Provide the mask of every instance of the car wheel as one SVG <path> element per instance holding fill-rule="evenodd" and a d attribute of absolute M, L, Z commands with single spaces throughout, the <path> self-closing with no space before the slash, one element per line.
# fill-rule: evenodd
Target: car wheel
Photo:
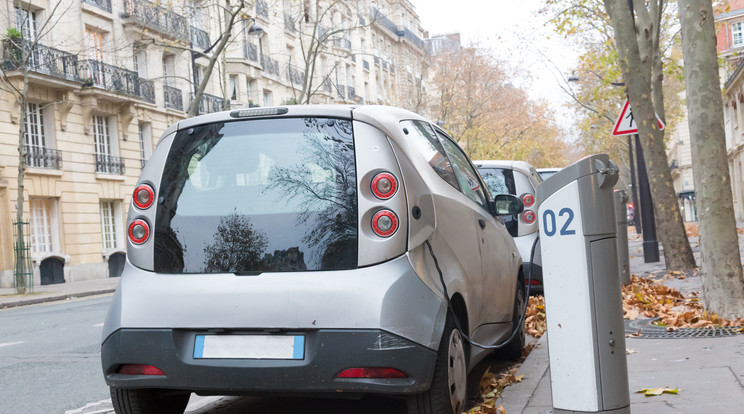
<path fill-rule="evenodd" d="M 463 337 L 456 328 L 452 317 L 448 315 L 443 335 L 438 352 L 435 369 L 430 389 L 423 393 L 411 397 L 408 401 L 408 414 L 459 414 L 464 412 L 467 388 L 467 345 Z"/>
<path fill-rule="evenodd" d="M 502 350 L 503 351 L 499 355 L 505 359 L 521 359 L 522 351 L 525 345 L 525 331 L 524 320 L 520 324 L 521 314 L 524 309 L 525 299 L 525 286 L 524 281 L 520 278 L 517 283 L 515 294 L 512 321 L 512 330 L 515 326 L 519 325 L 517 334 L 514 337 Z"/>
<path fill-rule="evenodd" d="M 114 409 L 117 414 L 182 414 L 187 406 L 190 397 L 190 393 L 158 389 L 127 389 L 110 387 L 112 402 Z"/>

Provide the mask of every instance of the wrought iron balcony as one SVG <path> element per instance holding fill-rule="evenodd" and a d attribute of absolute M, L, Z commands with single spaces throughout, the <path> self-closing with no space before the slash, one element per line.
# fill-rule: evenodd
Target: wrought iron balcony
<path fill-rule="evenodd" d="M 249 43 L 244 45 L 244 55 L 245 59 L 250 60 L 256 62 L 258 62 L 258 49 L 255 44 Z"/>
<path fill-rule="evenodd" d="M 289 16 L 285 15 L 284 18 L 284 24 L 285 30 L 289 32 L 294 33 L 297 31 L 295 21 Z"/>
<path fill-rule="evenodd" d="M 88 4 L 96 7 L 106 11 L 110 13 L 112 12 L 111 1 L 112 0 L 82 0 L 82 3 Z"/>
<path fill-rule="evenodd" d="M 126 15 L 140 25 L 144 27 L 186 42 L 190 41 L 189 27 L 187 19 L 169 9 L 149 2 L 144 0 L 124 0 L 124 7 Z"/>
<path fill-rule="evenodd" d="M 301 70 L 293 68 L 290 66 L 288 69 L 287 75 L 290 82 L 294 85 L 301 85 L 304 83 L 305 77 L 305 72 Z"/>
<path fill-rule="evenodd" d="M 38 43 L 32 48 L 30 42 L 15 41 L 8 39 L 3 41 L 3 57 L 2 68 L 6 71 L 20 69 L 23 64 L 24 56 L 24 52 L 28 57 L 27 66 L 30 71 L 66 80 L 78 82 L 78 58 L 76 55 L 43 45 Z"/>
<path fill-rule="evenodd" d="M 423 42 L 419 37 L 415 35 L 413 31 L 406 27 L 404 27 L 403 33 L 402 37 L 409 40 L 410 41 L 419 48 L 423 50 L 424 46 Z"/>
<path fill-rule="evenodd" d="M 279 66 L 278 62 L 274 59 L 266 55 L 261 54 L 260 58 L 263 69 L 265 71 L 276 76 L 280 76 L 279 70 Z"/>
<path fill-rule="evenodd" d="M 269 17 L 269 13 L 267 4 L 265 0 L 256 0 L 256 15 L 266 19 L 270 18 Z"/>
<path fill-rule="evenodd" d="M 199 114 L 210 113 L 217 112 L 229 109 L 230 106 L 228 101 L 220 97 L 204 93 L 203 92 L 199 105 Z M 193 94 L 192 96 L 192 102 L 193 100 Z"/>
<path fill-rule="evenodd" d="M 113 156 L 105 154 L 96 154 L 96 172 L 101 173 L 117 175 L 124 175 L 125 171 L 125 166 L 123 158 Z"/>
<path fill-rule="evenodd" d="M 363 63 L 363 67 L 365 70 L 369 70 L 370 69 L 370 65 L 368 61 L 367 60 L 363 60 L 362 63 Z"/>
<path fill-rule="evenodd" d="M 375 7 L 371 7 L 370 13 L 374 21 L 386 28 L 394 34 L 400 36 L 398 26 L 387 17 L 378 9 Z"/>
<path fill-rule="evenodd" d="M 209 35 L 206 31 L 199 29 L 195 27 L 190 27 L 190 31 L 192 47 L 196 48 L 200 50 L 206 50 L 210 45 L 210 40 Z"/>
<path fill-rule="evenodd" d="M 79 73 L 84 86 L 95 87 L 134 97 L 150 103 L 155 103 L 154 86 L 152 82 L 139 78 L 137 72 L 107 64 L 96 60 L 82 60 L 79 66 Z"/>
<path fill-rule="evenodd" d="M 164 97 L 165 107 L 168 108 L 183 111 L 183 95 L 181 90 L 177 88 L 166 85 L 164 85 Z"/>
<path fill-rule="evenodd" d="M 57 150 L 35 145 L 25 145 L 26 154 L 25 157 L 25 162 L 27 167 L 60 170 L 62 166 L 62 159 L 60 151 Z"/>

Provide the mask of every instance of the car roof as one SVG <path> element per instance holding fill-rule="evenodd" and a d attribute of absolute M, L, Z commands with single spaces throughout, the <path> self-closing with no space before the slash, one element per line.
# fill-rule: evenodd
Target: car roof
<path fill-rule="evenodd" d="M 479 160 L 473 162 L 477 168 L 506 168 L 519 171 L 529 176 L 534 168 L 531 164 L 523 161 L 511 160 Z"/>
<path fill-rule="evenodd" d="M 348 118 L 368 123 L 382 130 L 393 139 L 400 137 L 399 120 L 420 120 L 432 122 L 411 111 L 395 107 L 379 105 L 352 105 L 330 104 L 326 105 L 314 104 L 308 105 L 294 105 L 253 108 L 243 108 L 197 116 L 180 121 L 170 126 L 166 131 L 164 135 L 180 130 L 200 125 L 229 121 L 235 121 L 242 118 L 230 116 L 233 112 L 245 110 L 254 110 L 258 113 L 265 110 L 267 115 L 259 115 L 243 118 L 244 119 L 274 119 L 288 117 L 297 117 L 308 116 L 342 118 Z M 279 108 L 287 109 L 285 114 L 273 114 L 268 112 Z"/>

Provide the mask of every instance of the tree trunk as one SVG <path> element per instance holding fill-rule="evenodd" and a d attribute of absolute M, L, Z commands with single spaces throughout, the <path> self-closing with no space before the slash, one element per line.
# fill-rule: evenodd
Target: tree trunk
<path fill-rule="evenodd" d="M 667 268 L 688 271 L 694 269 L 695 261 L 686 234 L 676 195 L 673 186 L 663 139 L 663 133 L 657 126 L 654 105 L 662 106 L 663 102 L 654 103 L 652 99 L 652 64 L 654 54 L 658 54 L 659 50 L 651 51 L 650 45 L 658 48 L 659 42 L 652 39 L 659 31 L 647 25 L 637 28 L 627 0 L 604 0 L 605 6 L 612 22 L 620 63 L 635 121 L 637 125 L 644 154 L 654 206 L 657 231 L 663 247 Z M 638 7 L 646 7 L 643 2 L 636 2 Z M 641 55 L 641 49 L 648 52 Z M 645 44 L 640 48 L 639 43 Z"/>
<path fill-rule="evenodd" d="M 14 241 L 15 245 L 15 284 L 17 293 L 25 295 L 28 291 L 28 286 L 24 275 L 31 270 L 26 268 L 27 262 L 27 257 L 30 246 L 25 246 L 25 242 L 26 238 L 24 232 L 23 220 L 24 202 L 24 182 L 26 167 L 26 156 L 27 152 L 25 146 L 27 101 L 28 91 L 28 54 L 23 47 L 22 50 L 23 64 L 20 68 L 23 73 L 23 82 L 22 89 L 19 96 L 14 97 L 19 102 L 20 106 L 18 138 L 18 150 L 19 156 L 18 163 L 16 215 L 16 231 L 17 239 Z"/>
<path fill-rule="evenodd" d="M 679 4 L 688 114 L 696 195 L 699 215 L 702 284 L 706 304 L 709 310 L 727 318 L 744 317 L 744 282 L 735 221 L 723 123 L 723 105 L 721 96 L 716 47 L 715 24 L 711 0 L 680 0 Z"/>

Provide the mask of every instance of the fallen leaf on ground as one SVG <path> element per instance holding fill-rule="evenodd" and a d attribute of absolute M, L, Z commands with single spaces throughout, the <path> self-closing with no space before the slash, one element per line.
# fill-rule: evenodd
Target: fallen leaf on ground
<path fill-rule="evenodd" d="M 639 352 L 636 349 L 626 348 L 626 355 L 630 355 L 631 354 Z"/>
<path fill-rule="evenodd" d="M 646 397 L 647 396 L 658 396 L 664 394 L 662 393 L 674 394 L 678 394 L 678 388 L 673 389 L 669 388 L 644 388 L 636 393 L 644 393 Z"/>

